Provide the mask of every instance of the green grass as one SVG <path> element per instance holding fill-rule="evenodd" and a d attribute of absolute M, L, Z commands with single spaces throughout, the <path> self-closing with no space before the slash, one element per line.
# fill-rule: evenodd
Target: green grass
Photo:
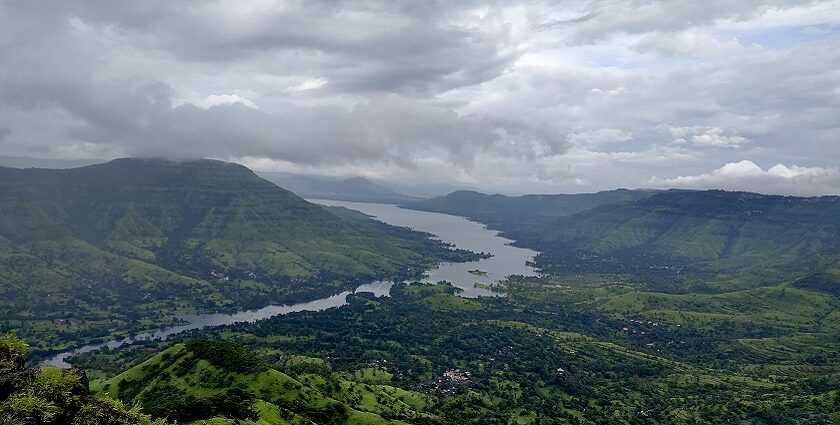
<path fill-rule="evenodd" d="M 772 287 L 758 288 L 721 294 L 667 294 L 641 291 L 621 292 L 611 296 L 602 296 L 593 303 L 601 310 L 618 314 L 638 313 L 647 319 L 660 321 L 670 324 L 690 325 L 697 327 L 708 327 L 728 321 L 765 325 L 794 329 L 805 329 L 813 331 L 828 330 L 839 330 L 831 319 L 839 303 L 829 295 L 795 288 L 786 285 L 780 285 Z"/>
<path fill-rule="evenodd" d="M 247 373 L 239 364 L 205 360 L 211 357 L 205 344 L 177 344 L 109 380 L 101 389 L 104 393 L 128 403 L 140 403 L 143 409 L 152 414 L 168 412 L 161 404 L 169 402 L 163 394 L 180 394 L 191 400 L 213 399 L 228 392 L 232 388 L 237 388 L 252 397 L 251 410 L 254 416 L 245 423 L 306 423 L 309 419 L 317 422 L 328 419 L 348 424 L 394 424 L 403 422 L 384 419 L 382 415 L 392 418 L 433 418 L 427 414 L 419 413 L 430 404 L 426 396 L 385 385 L 373 385 L 332 377 L 322 359 L 293 356 L 284 367 L 290 370 L 319 370 L 328 373 L 327 377 L 305 373 L 295 378 L 271 368 L 258 373 L 251 367 Z M 211 417 L 206 419 L 222 424 L 236 418 Z M 240 351 L 229 347 L 227 351 Z M 182 409 L 189 409 L 189 405 L 183 405 Z"/>

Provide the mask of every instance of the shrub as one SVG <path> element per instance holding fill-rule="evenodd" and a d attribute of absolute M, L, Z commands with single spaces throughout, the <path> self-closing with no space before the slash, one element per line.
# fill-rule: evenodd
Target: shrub
<path fill-rule="evenodd" d="M 235 343 L 221 340 L 217 341 L 213 340 L 195 340 L 186 343 L 186 346 L 196 358 L 202 359 L 207 361 L 214 366 L 220 368 L 233 372 L 244 373 L 256 373 L 264 371 L 268 369 L 267 365 L 262 362 L 259 358 L 244 347 Z"/>

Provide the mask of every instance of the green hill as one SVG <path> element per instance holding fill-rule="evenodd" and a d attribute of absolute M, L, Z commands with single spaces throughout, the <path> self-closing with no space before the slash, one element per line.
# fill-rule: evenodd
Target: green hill
<path fill-rule="evenodd" d="M 705 280 L 714 275 L 738 275 L 738 281 L 716 283 L 735 289 L 766 283 L 766 278 L 773 278 L 773 284 L 840 267 L 840 197 L 807 198 L 720 191 L 636 191 L 618 190 L 592 194 L 570 195 L 534 195 L 511 197 L 463 191 L 426 201 L 405 205 L 410 208 L 461 215 L 500 230 L 519 244 L 542 252 L 535 261 L 544 271 L 558 273 L 586 273 L 590 272 L 640 275 L 668 281 L 675 277 Z M 742 281 L 748 271 L 749 282 Z"/>
<path fill-rule="evenodd" d="M 175 345 L 111 379 L 103 386 L 102 391 L 128 404 L 139 404 L 145 413 L 181 423 L 189 422 L 222 424 L 226 423 L 317 424 L 400 424 L 402 419 L 419 419 L 427 421 L 435 417 L 414 410 L 423 407 L 426 396 L 383 385 L 368 385 L 345 380 L 329 372 L 327 364 L 318 359 L 291 357 L 284 366 L 289 370 L 297 372 L 295 378 L 266 365 L 250 351 L 237 344 L 220 340 L 197 340 Z M 388 415 L 391 419 L 382 418 L 381 414 Z"/>
<path fill-rule="evenodd" d="M 294 301 L 340 291 L 363 281 L 413 276 L 438 261 L 457 259 L 466 255 L 428 239 L 426 235 L 376 223 L 371 220 L 341 218 L 261 178 L 243 166 L 215 161 L 168 162 L 163 160 L 123 159 L 107 163 L 66 170 L 0 168 L 0 324 L 4 330 L 17 330 L 28 339 L 52 348 L 81 337 L 103 336 L 113 332 L 165 323 L 177 312 L 220 310 Z"/>
<path fill-rule="evenodd" d="M 764 195 L 750 193 L 717 191 L 669 191 L 636 201 L 601 206 L 582 213 L 560 219 L 524 238 L 528 243 L 547 253 L 541 260 L 546 264 L 570 263 L 577 259 L 591 260 L 597 258 L 611 262 L 634 262 L 644 267 L 660 264 L 679 264 L 700 265 L 711 270 L 729 272 L 770 267 L 808 272 L 834 262 L 840 246 L 840 197 L 805 198 Z"/>
<path fill-rule="evenodd" d="M 427 200 L 403 204 L 405 208 L 464 216 L 472 220 L 486 224 L 491 228 L 499 230 L 514 238 L 551 223 L 562 217 L 571 215 L 603 205 L 643 199 L 653 195 L 655 191 L 618 189 L 617 190 L 583 194 L 527 195 L 514 197 L 497 194 L 490 195 L 468 190 L 458 190 L 447 195 Z"/>

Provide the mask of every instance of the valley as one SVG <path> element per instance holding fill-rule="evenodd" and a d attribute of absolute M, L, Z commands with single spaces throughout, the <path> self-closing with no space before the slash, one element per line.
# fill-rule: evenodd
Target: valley
<path fill-rule="evenodd" d="M 334 214 L 260 178 L 242 166 L 215 161 L 171 162 L 160 160 L 125 159 L 75 169 L 63 170 L 0 168 L 0 324 L 5 331 L 13 331 L 33 342 L 35 354 L 139 331 L 180 324 L 177 317 L 186 314 L 228 312 L 323 298 L 373 281 L 414 278 L 441 261 L 462 261 L 482 258 L 476 253 L 454 249 L 421 233 L 376 222 L 360 214 Z"/>
<path fill-rule="evenodd" d="M 665 0 L 387 1 L 203 0 L 199 1 L 0 0 L 0 425 L 840 425 L 840 0 L 708 1 Z"/>
<path fill-rule="evenodd" d="M 296 303 L 274 303 L 262 308 L 212 314 L 178 313 L 173 319 L 184 323 L 59 353 L 47 363 L 67 368 L 64 380 L 83 369 L 90 384 L 78 397 L 111 397 L 148 418 L 185 423 L 471 424 L 660 423 L 688 424 L 727 421 L 744 424 L 835 423 L 840 419 L 840 296 L 840 281 L 831 238 L 812 233 L 807 217 L 829 235 L 835 232 L 831 211 L 836 199 L 787 199 L 715 192 L 620 193 L 568 198 L 503 199 L 486 226 L 480 222 L 484 203 L 469 202 L 474 211 L 427 212 L 418 203 L 405 210 L 394 205 L 318 200 L 327 213 L 348 223 L 441 250 L 445 255 L 414 262 L 418 274 L 387 278 L 347 289 L 337 286 L 323 298 Z M 755 239 L 756 227 L 770 225 L 796 215 L 799 226 L 786 231 L 799 232 L 811 243 L 794 247 Z M 751 205 L 709 209 L 699 215 L 697 202 L 711 206 L 721 196 L 734 196 Z M 738 230 L 720 245 L 719 234 L 734 218 Z M 760 273 L 748 258 L 767 258 Z M 45 358 L 36 345 L 29 362 Z M 514 242 L 496 234 L 522 236 Z M 231 273 L 230 285 L 241 285 Z M 691 202 L 690 213 L 680 203 Z"/>

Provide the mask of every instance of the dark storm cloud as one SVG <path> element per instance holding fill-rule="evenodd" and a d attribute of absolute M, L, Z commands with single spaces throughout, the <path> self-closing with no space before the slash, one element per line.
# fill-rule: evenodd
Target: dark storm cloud
<path fill-rule="evenodd" d="M 423 92 L 474 84 L 491 79 L 500 74 L 516 57 L 517 52 L 509 48 L 503 32 L 485 32 L 450 22 L 449 18 L 471 3 L 434 2 L 421 6 L 406 2 L 299 1 L 275 3 L 254 12 L 242 2 L 227 2 L 228 11 L 218 3 L 157 1 L 124 3 L 87 0 L 70 0 L 58 3 L 22 0 L 7 2 L 6 13 L 23 15 L 34 21 L 50 21 L 65 27 L 67 17 L 75 17 L 86 23 L 104 28 L 135 45 L 172 54 L 185 61 L 227 62 L 253 59 L 260 56 L 272 61 L 271 65 L 315 74 L 330 81 L 328 88 L 334 91 L 388 92 L 399 91 Z"/>
<path fill-rule="evenodd" d="M 65 68 L 61 77 L 44 75 L 31 81 L 11 80 L 0 88 L 5 102 L 29 109 L 60 109 L 77 119 L 63 133 L 69 140 L 81 140 L 107 148 L 117 148 L 131 155 L 187 157 L 268 157 L 302 164 L 321 165 L 369 161 L 414 167 L 414 154 L 430 152 L 444 157 L 452 163 L 468 166 L 477 152 L 493 152 L 511 157 L 533 157 L 536 152 L 562 152 L 567 145 L 564 137 L 547 128 L 533 128 L 519 122 L 475 114 L 462 116 L 452 110 L 397 95 L 379 96 L 350 108 L 335 106 L 304 106 L 289 108 L 281 113 L 266 112 L 238 103 L 217 105 L 204 108 L 187 103 L 173 108 L 170 89 L 165 83 L 124 81 L 105 83 L 89 81 L 80 76 L 74 80 Z"/>
<path fill-rule="evenodd" d="M 342 0 L 288 1 L 246 0 L 112 2 L 99 0 L 38 1 L 10 0 L 0 3 L 0 123 L 3 154 L 100 158 L 126 155 L 205 156 L 327 171 L 342 169 L 404 179 L 440 178 L 496 190 L 532 191 L 585 190 L 653 184 L 723 185 L 721 166 L 749 161 L 772 175 L 743 180 L 759 189 L 792 173 L 806 173 L 768 188 L 791 190 L 802 182 L 828 178 L 815 170 L 836 170 L 840 156 L 840 73 L 840 0 L 653 1 L 643 0 L 414 1 Z"/>
<path fill-rule="evenodd" d="M 533 147 L 552 149 L 560 153 L 565 147 L 565 139 L 549 131 L 534 130 L 521 124 L 477 115 L 460 116 L 451 110 L 423 104 L 414 100 L 393 95 L 377 98 L 349 109 L 333 106 L 302 107 L 281 113 L 268 113 L 238 103 L 214 106 L 206 109 L 187 104 L 171 109 L 160 109 L 157 101 L 149 101 L 134 110 L 140 113 L 142 120 L 130 119 L 120 123 L 121 117 L 105 115 L 106 121 L 91 119 L 73 131 L 73 137 L 103 144 L 114 143 L 122 144 L 130 154 L 147 156 L 212 157 L 246 156 L 276 158 L 300 164 L 324 165 L 360 162 L 393 163 L 413 169 L 415 155 L 430 152 L 467 167 L 477 152 L 495 152 L 512 157 L 528 157 L 534 155 Z M 158 91 L 152 87 L 151 92 L 147 99 L 155 99 Z"/>
<path fill-rule="evenodd" d="M 165 50 L 186 61 L 203 60 L 224 61 L 256 55 L 256 51 L 310 50 L 327 58 L 316 60 L 336 92 L 364 91 L 387 92 L 399 89 L 411 95 L 435 85 L 453 87 L 495 77 L 512 57 L 497 50 L 498 40 L 435 20 L 434 13 L 415 21 L 404 14 L 414 6 L 394 4 L 389 7 L 352 10 L 343 2 L 292 3 L 268 10 L 253 22 L 239 22 L 196 3 L 151 2 L 118 7 L 108 2 L 70 1 L 55 5 L 38 2 L 8 2 L 3 7 L 4 21 L 50 21 L 48 26 L 23 25 L 7 27 L 18 48 L 0 53 L 21 66 L 0 70 L 0 93 L 4 104 L 31 112 L 60 111 L 72 118 L 60 133 L 69 140 L 83 141 L 88 146 L 140 155 L 208 156 L 260 156 L 307 164 L 371 161 L 413 166 L 412 154 L 426 152 L 444 156 L 450 161 L 467 167 L 477 151 L 494 151 L 514 157 L 530 157 L 536 152 L 562 152 L 566 141 L 548 128 L 474 114 L 461 116 L 449 108 L 398 95 L 374 94 L 355 106 L 289 106 L 282 113 L 263 111 L 238 104 L 199 108 L 188 103 L 177 106 L 169 84 L 142 76 L 106 75 L 98 63 L 112 59 L 114 43 Z M 306 65 L 289 64 L 306 72 Z"/>

